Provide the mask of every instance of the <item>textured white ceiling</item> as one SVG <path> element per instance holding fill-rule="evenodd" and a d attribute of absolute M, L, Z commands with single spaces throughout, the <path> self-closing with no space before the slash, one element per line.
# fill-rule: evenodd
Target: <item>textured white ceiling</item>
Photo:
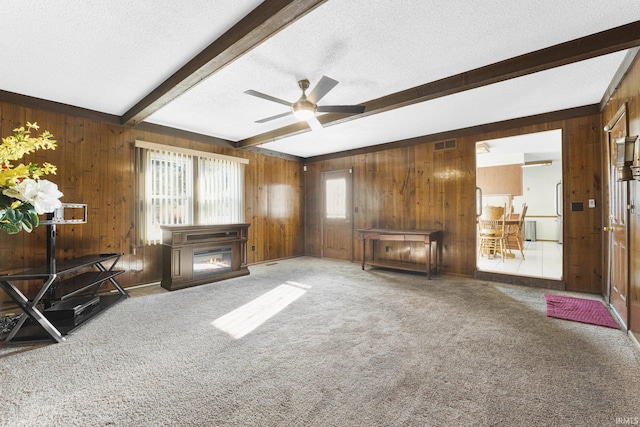
<path fill-rule="evenodd" d="M 112 114 L 121 115 L 259 4 L 259 0 L 194 0 L 184 1 L 130 0 L 91 1 L 81 0 L 2 0 L 0 4 L 1 29 L 0 34 L 0 89 Z"/>
<path fill-rule="evenodd" d="M 640 20 L 640 2 L 636 0 L 540 0 L 484 1 L 452 0 L 445 2 L 418 0 L 330 0 L 146 119 L 150 122 L 236 141 L 294 123 L 292 116 L 259 125 L 253 121 L 287 111 L 287 107 L 243 94 L 249 88 L 294 102 L 300 95 L 296 80 L 309 78 L 312 88 L 324 74 L 341 82 L 322 100 L 319 105 L 359 103 L 556 44 Z M 81 0 L 7 0 L 0 2 L 0 16 L 4 17 L 0 49 L 0 89 L 117 115 L 121 115 L 261 2 L 245 0 L 193 0 L 186 2 L 163 0 L 112 0 L 108 2 L 89 2 Z M 268 143 L 263 148 L 305 157 L 379 144 L 423 135 L 599 102 L 626 52 L 621 52 L 375 115 Z"/>
<path fill-rule="evenodd" d="M 476 166 L 481 167 L 521 163 L 529 161 L 536 161 L 547 160 L 560 162 L 562 158 L 562 129 L 553 130 L 528 134 L 489 140 L 478 142 L 487 146 L 490 152 L 476 155 Z"/>

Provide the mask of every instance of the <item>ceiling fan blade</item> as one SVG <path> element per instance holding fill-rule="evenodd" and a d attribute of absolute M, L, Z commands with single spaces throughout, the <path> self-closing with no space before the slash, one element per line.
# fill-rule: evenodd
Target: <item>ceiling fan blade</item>
<path fill-rule="evenodd" d="M 274 120 L 280 118 L 288 116 L 293 114 L 292 111 L 288 111 L 288 112 L 283 113 L 273 116 L 269 117 L 259 120 L 255 121 L 255 123 L 263 123 Z"/>
<path fill-rule="evenodd" d="M 321 99 L 331 90 L 339 83 L 337 81 L 326 76 L 322 76 L 322 77 L 318 83 L 306 98 L 313 103 L 317 103 Z"/>
<path fill-rule="evenodd" d="M 319 120 L 314 116 L 308 119 L 307 118 L 307 123 L 312 130 L 315 131 L 323 129 L 323 127 Z"/>
<path fill-rule="evenodd" d="M 253 90 L 248 90 L 243 93 L 247 94 L 260 98 L 274 102 L 282 104 L 287 106 L 291 106 L 291 103 L 286 101 L 266 94 Z"/>
<path fill-rule="evenodd" d="M 317 112 L 328 113 L 335 113 L 356 114 L 362 114 L 365 110 L 365 106 L 361 105 L 353 105 L 339 106 L 317 106 Z"/>

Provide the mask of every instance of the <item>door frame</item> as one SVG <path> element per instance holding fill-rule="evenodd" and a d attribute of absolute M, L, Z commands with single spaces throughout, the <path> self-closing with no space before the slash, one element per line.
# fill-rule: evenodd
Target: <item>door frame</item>
<path fill-rule="evenodd" d="M 562 220 L 562 228 L 560 232 L 562 237 L 561 251 L 562 257 L 562 266 L 559 278 L 527 275 L 521 275 L 509 272 L 494 270 L 480 270 L 478 267 L 478 235 L 477 222 L 478 218 L 482 213 L 482 190 L 478 185 L 478 176 L 477 172 L 478 166 L 478 153 L 476 153 L 475 178 L 475 219 L 476 223 L 475 232 L 475 267 L 474 277 L 479 279 L 510 283 L 528 286 L 532 286 L 551 289 L 561 290 L 565 290 L 565 280 L 568 262 L 567 263 L 568 252 L 565 243 L 566 225 Z M 560 131 L 559 149 L 560 153 L 560 164 L 561 166 L 560 177 L 561 182 L 565 183 L 567 172 L 569 169 L 566 163 L 568 155 L 567 143 L 569 133 L 564 126 L 557 126 L 551 128 L 507 135 L 494 138 L 484 138 L 475 140 L 475 144 L 485 141 L 496 139 L 510 138 L 552 131 Z M 567 211 L 566 205 L 564 184 L 559 199 L 563 213 Z M 523 262 L 527 263 L 526 258 Z"/>
<path fill-rule="evenodd" d="M 611 296 L 612 252 L 611 215 L 611 198 L 612 180 L 615 180 L 615 170 L 612 177 L 612 162 L 616 161 L 612 159 L 611 146 L 612 148 L 611 132 L 621 119 L 623 121 L 625 138 L 628 134 L 629 130 L 629 123 L 628 106 L 625 101 L 619 108 L 611 119 L 604 128 L 604 137 L 602 142 L 604 145 L 603 175 L 606 179 L 606 184 L 604 188 L 606 192 L 604 207 L 605 211 L 604 218 L 605 223 L 603 226 L 603 271 L 605 272 L 604 283 L 604 299 L 609 306 L 613 307 L 611 303 Z M 625 295 L 627 299 L 625 302 L 625 313 L 618 313 L 615 307 L 613 311 L 624 326 L 628 330 L 630 322 L 630 305 L 628 301 L 630 288 L 630 264 L 629 251 L 630 237 L 629 222 L 630 218 L 628 206 L 627 205 L 625 222 L 626 226 L 627 260 L 627 271 Z M 629 203 L 630 197 L 628 184 L 626 184 L 626 194 L 627 204 Z"/>
<path fill-rule="evenodd" d="M 325 174 L 348 171 L 349 177 L 346 184 L 348 197 L 347 201 L 349 205 L 348 208 L 350 217 L 349 236 L 350 246 L 349 257 L 349 261 L 353 262 L 355 250 L 354 233 L 354 201 L 353 180 L 354 168 L 352 166 L 344 168 L 321 170 L 320 173 L 320 184 L 322 188 L 321 193 L 321 220 L 320 229 L 321 239 L 320 256 L 324 259 L 325 243 L 326 198 L 325 195 L 326 191 L 325 182 Z"/>

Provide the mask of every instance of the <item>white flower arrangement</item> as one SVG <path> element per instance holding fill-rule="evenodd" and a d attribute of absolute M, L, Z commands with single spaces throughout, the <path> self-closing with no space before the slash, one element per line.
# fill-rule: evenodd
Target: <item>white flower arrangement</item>
<path fill-rule="evenodd" d="M 43 174 L 55 174 L 57 167 L 45 161 L 42 166 L 32 163 L 15 165 L 11 162 L 21 159 L 25 155 L 40 149 L 55 149 L 56 143 L 52 134 L 47 131 L 36 137 L 31 136 L 31 131 L 39 128 L 36 123 L 27 123 L 26 127 L 21 127 L 14 129 L 14 134 L 2 139 L 0 149 L 0 229 L 10 234 L 18 233 L 21 229 L 30 232 L 39 224 L 38 215 L 52 212 L 61 206 L 59 199 L 63 194 L 58 190 L 57 185 L 47 180 L 40 179 Z"/>
<path fill-rule="evenodd" d="M 3 194 L 12 198 L 18 199 L 33 206 L 37 214 L 41 215 L 45 213 L 52 212 L 56 209 L 61 207 L 61 201 L 58 199 L 64 195 L 59 191 L 57 185 L 47 180 L 41 180 L 25 179 L 14 186 L 3 190 Z"/>

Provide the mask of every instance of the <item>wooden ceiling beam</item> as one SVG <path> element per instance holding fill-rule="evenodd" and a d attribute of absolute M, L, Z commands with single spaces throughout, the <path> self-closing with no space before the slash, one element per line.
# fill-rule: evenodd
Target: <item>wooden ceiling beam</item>
<path fill-rule="evenodd" d="M 592 104 L 583 106 L 529 116 L 497 122 L 489 123 L 448 131 L 440 132 L 435 134 L 425 135 L 397 141 L 338 152 L 304 158 L 303 162 L 308 163 L 365 154 L 392 149 L 402 148 L 427 143 L 490 133 L 502 131 L 514 130 L 529 126 L 552 123 L 582 117 L 600 114 L 599 104 Z"/>
<path fill-rule="evenodd" d="M 328 0 L 265 0 L 235 25 L 141 100 L 120 118 L 121 124 L 131 126 L 140 122 L 208 77 L 248 52 Z"/>
<path fill-rule="evenodd" d="M 425 84 L 363 103 L 366 107 L 365 112 L 357 115 L 327 114 L 318 117 L 323 126 L 329 126 L 402 107 L 438 98 L 546 70 L 593 58 L 618 51 L 635 47 L 640 45 L 640 20 L 632 23 L 539 50 Z M 310 129 L 303 123 L 297 123 L 245 139 L 237 143 L 238 148 L 254 146 L 292 136 Z"/>

